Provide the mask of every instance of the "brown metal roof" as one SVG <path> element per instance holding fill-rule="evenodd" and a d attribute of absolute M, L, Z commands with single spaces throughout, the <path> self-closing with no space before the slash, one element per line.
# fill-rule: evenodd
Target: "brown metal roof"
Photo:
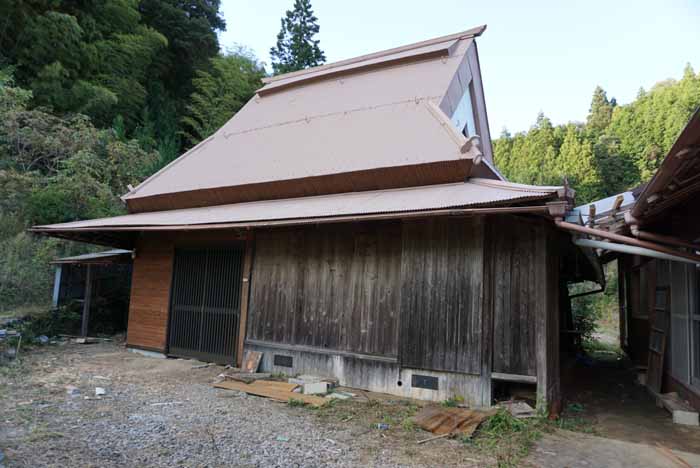
<path fill-rule="evenodd" d="M 332 218 L 354 215 L 413 212 L 461 207 L 508 206 L 535 200 L 547 201 L 558 198 L 558 193 L 564 188 L 533 186 L 483 179 L 472 179 L 467 182 L 460 183 L 387 190 L 348 193 L 280 200 L 272 200 L 208 207 L 131 214 L 122 216 L 33 227 L 33 231 L 42 233 L 100 230 L 118 230 L 126 228 L 143 229 L 148 227 L 165 228 L 169 226 L 235 224 L 241 227 L 252 226 L 269 221 Z"/>
<path fill-rule="evenodd" d="M 136 201 L 176 193 L 246 186 L 283 181 L 291 181 L 384 168 L 420 166 L 438 162 L 471 160 L 481 154 L 476 146 L 465 152 L 466 138 L 452 128 L 446 115 L 436 106 L 445 94 L 475 36 L 484 31 L 482 27 L 451 36 L 274 78 L 228 122 L 213 135 L 145 181 L 124 197 L 132 209 L 137 205 Z M 457 166 L 469 170 L 472 164 Z M 458 175 L 464 179 L 469 173 Z"/>

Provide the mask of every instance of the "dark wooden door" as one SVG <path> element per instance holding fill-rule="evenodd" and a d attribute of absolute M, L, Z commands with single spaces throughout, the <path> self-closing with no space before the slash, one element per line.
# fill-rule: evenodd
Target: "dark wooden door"
<path fill-rule="evenodd" d="M 175 255 L 170 310 L 169 345 L 169 354 L 182 357 L 189 357 L 224 364 L 233 364 L 235 359 L 240 313 L 240 301 L 244 251 L 244 245 L 231 247 L 219 248 L 198 248 L 176 249 Z"/>

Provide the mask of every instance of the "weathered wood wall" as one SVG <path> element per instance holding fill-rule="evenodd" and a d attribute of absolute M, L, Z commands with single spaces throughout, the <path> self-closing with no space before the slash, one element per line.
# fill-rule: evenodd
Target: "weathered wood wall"
<path fill-rule="evenodd" d="M 536 220 L 513 216 L 488 217 L 486 232 L 485 265 L 485 300 L 486 308 L 491 307 L 493 316 L 493 329 L 492 372 L 517 375 L 537 376 L 538 403 L 546 405 L 549 410 L 557 412 L 560 404 L 559 350 L 560 290 L 560 253 L 563 240 L 560 233 L 555 231 L 542 220 Z"/>
<path fill-rule="evenodd" d="M 252 278 L 248 325 L 248 339 L 396 357 L 398 342 L 399 288 L 401 261 L 401 224 L 396 222 L 384 222 L 352 225 L 334 225 L 261 231 L 257 233 Z"/>
<path fill-rule="evenodd" d="M 476 374 L 481 374 L 482 341 L 482 292 L 484 219 L 475 218 L 439 218 L 407 222 L 403 225 L 401 304 L 400 363 L 406 367 Z"/>
<path fill-rule="evenodd" d="M 487 255 L 491 258 L 489 279 L 493 282 L 492 291 L 494 333 L 493 372 L 533 376 L 536 375 L 536 330 L 537 316 L 543 312 L 542 301 L 548 288 L 544 268 L 546 260 L 541 244 L 545 233 L 543 225 L 513 217 L 491 217 L 489 221 L 488 230 Z"/>

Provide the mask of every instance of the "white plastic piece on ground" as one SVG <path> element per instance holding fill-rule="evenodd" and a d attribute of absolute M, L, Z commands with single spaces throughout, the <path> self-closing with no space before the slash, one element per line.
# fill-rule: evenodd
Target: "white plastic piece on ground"
<path fill-rule="evenodd" d="M 303 389 L 303 393 L 306 394 L 316 395 L 328 393 L 329 389 L 329 384 L 326 382 L 316 382 L 314 383 L 310 383 L 304 384 Z"/>

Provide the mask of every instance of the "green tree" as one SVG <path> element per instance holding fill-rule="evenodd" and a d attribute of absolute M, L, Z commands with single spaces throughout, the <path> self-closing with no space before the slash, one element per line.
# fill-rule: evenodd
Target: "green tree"
<path fill-rule="evenodd" d="M 616 100 L 613 98 L 609 101 L 605 91 L 599 86 L 597 86 L 594 91 L 588 117 L 587 118 L 587 130 L 591 132 L 595 135 L 599 135 L 605 132 L 611 121 L 613 110 L 616 105 Z"/>
<path fill-rule="evenodd" d="M 601 180 L 598 171 L 591 141 L 583 136 L 582 129 L 573 124 L 568 124 L 565 136 L 552 170 L 561 181 L 566 177 L 569 183 L 576 191 L 577 203 L 582 204 L 596 199 L 600 192 Z"/>
<path fill-rule="evenodd" d="M 10 2 L 2 8 L 8 16 L 3 19 L 8 27 L 0 32 L 0 45 L 8 47 L 2 51 L 4 61 L 15 66 L 18 83 L 33 90 L 34 105 L 47 106 L 59 113 L 82 113 L 88 115 L 99 126 L 108 126 L 116 116 L 122 113 L 129 129 L 135 128 L 146 97 L 147 73 L 157 55 L 167 44 L 165 37 L 153 29 L 143 25 L 136 0 L 116 0 L 73 2 L 39 1 L 33 2 Z"/>
<path fill-rule="evenodd" d="M 211 135 L 230 119 L 254 94 L 262 85 L 261 79 L 265 74 L 264 69 L 250 52 L 241 49 L 231 54 L 218 56 L 210 60 L 211 65 L 209 71 L 199 71 L 193 82 L 195 89 L 187 108 L 188 114 L 183 120 L 188 130 L 186 136 L 191 143 L 195 144 Z"/>
<path fill-rule="evenodd" d="M 226 24 L 219 11 L 221 0 L 140 0 L 139 8 L 144 24 L 163 34 L 168 42 L 167 49 L 157 56 L 149 71 L 149 78 L 155 85 L 156 100 L 161 102 L 170 101 L 179 115 L 183 115 L 190 96 L 194 90 L 192 81 L 196 76 L 198 70 L 206 70 L 209 66 L 209 60 L 219 54 L 219 45 L 217 33 L 226 29 Z M 148 104 L 153 108 L 153 103 Z"/>
<path fill-rule="evenodd" d="M 313 38 L 319 31 L 318 19 L 313 12 L 310 0 L 295 0 L 293 10 L 288 10 L 281 20 L 281 28 L 278 34 L 276 47 L 271 48 L 272 65 L 275 75 L 291 72 L 323 64 L 326 58 L 324 52 L 320 49 L 319 40 Z"/>

